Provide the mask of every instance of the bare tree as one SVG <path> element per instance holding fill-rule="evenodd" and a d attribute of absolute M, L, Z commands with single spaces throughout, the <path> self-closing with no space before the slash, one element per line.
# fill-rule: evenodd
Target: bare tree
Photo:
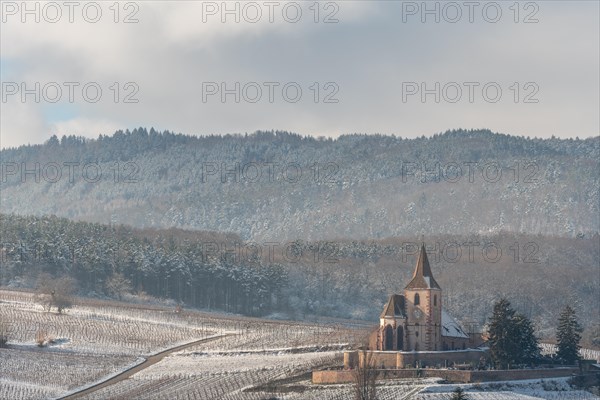
<path fill-rule="evenodd" d="M 114 273 L 107 281 L 105 285 L 108 292 L 111 296 L 115 296 L 120 300 L 122 300 L 123 295 L 131 292 L 132 288 L 131 283 L 123 274 L 119 273 Z"/>
<path fill-rule="evenodd" d="M 56 342 L 54 336 L 50 335 L 47 330 L 43 329 L 39 329 L 36 333 L 35 337 L 35 341 L 38 347 L 45 347 Z"/>
<path fill-rule="evenodd" d="M 354 370 L 354 384 L 355 400 L 376 400 L 376 381 L 377 371 L 375 368 L 373 358 L 373 353 L 362 348 L 358 351 L 360 355 Z"/>
<path fill-rule="evenodd" d="M 51 311 L 52 307 L 56 307 L 58 313 L 62 313 L 65 310 L 73 306 L 73 296 L 75 285 L 74 279 L 67 277 L 63 277 L 56 279 L 47 274 L 43 274 L 39 276 L 36 292 L 36 299 L 48 312 Z"/>

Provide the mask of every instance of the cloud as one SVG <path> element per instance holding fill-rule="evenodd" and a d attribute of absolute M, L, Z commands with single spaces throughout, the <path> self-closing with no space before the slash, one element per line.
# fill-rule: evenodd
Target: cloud
<path fill-rule="evenodd" d="M 48 128 L 40 108 L 36 104 L 15 102 L 11 102 L 6 104 L 2 104 L 1 109 L 2 118 L 0 120 L 0 146 L 4 148 L 11 147 L 15 147 L 25 144 L 36 144 L 48 139 L 51 135 L 46 134 Z"/>
<path fill-rule="evenodd" d="M 246 21 L 255 14 L 240 14 L 240 23 L 232 23 L 232 14 L 224 24 L 219 14 L 202 16 L 208 2 L 148 2 L 134 2 L 140 9 L 119 9 L 119 23 L 115 23 L 111 3 L 102 3 L 102 20 L 92 25 L 75 13 L 74 23 L 20 22 L 19 16 L 10 16 L 1 26 L 2 82 L 26 82 L 29 88 L 36 82 L 79 83 L 73 104 L 65 96 L 57 102 L 21 103 L 18 94 L 2 104 L 2 146 L 46 141 L 50 132 L 60 134 L 78 133 L 93 138 L 99 133 L 111 134 L 114 129 L 153 126 L 192 134 L 250 132 L 259 129 L 286 129 L 308 134 L 336 136 L 348 132 L 393 133 L 410 137 L 460 127 L 482 127 L 534 136 L 589 136 L 598 134 L 598 73 L 599 69 L 598 4 L 594 2 L 567 3 L 539 2 L 535 24 L 514 23 L 511 9 L 503 6 L 503 18 L 497 23 L 486 22 L 478 9 L 473 24 L 463 19 L 457 23 L 433 22 L 421 23 L 421 14 L 411 15 L 402 23 L 404 2 L 319 2 L 317 24 L 313 2 L 299 2 L 303 15 L 298 23 L 288 23 L 279 10 L 295 2 L 280 2 L 270 23 L 263 2 L 256 2 L 264 13 L 258 24 Z M 503 90 L 502 102 L 489 103 L 478 93 L 478 100 L 469 103 L 465 94 L 456 104 L 445 100 L 443 92 L 439 104 L 431 94 L 423 104 L 419 93 L 403 101 L 403 82 L 425 83 L 427 88 L 452 82 L 473 82 L 497 82 Z M 80 89 L 93 82 L 102 88 L 102 98 L 97 102 L 86 101 Z M 527 82 L 537 83 L 539 103 L 523 104 Z M 287 101 L 283 88 L 297 83 L 303 92 L 299 102 Z M 202 91 L 212 82 L 218 83 L 219 93 L 206 98 Z M 255 104 L 248 100 L 258 84 L 263 94 Z M 221 83 L 227 90 L 239 86 L 239 92 L 221 97 Z M 121 21 L 133 11 L 138 23 L 126 24 Z M 278 82 L 270 102 L 269 88 L 264 82 Z M 515 81 L 519 90 L 517 103 L 513 101 Z M 137 103 L 124 102 L 132 92 Z M 520 21 L 530 10 L 520 9 Z M 339 23 L 322 23 L 329 16 Z M 77 114 L 63 113 L 67 106 Z M 339 102 L 325 103 L 326 96 Z"/>

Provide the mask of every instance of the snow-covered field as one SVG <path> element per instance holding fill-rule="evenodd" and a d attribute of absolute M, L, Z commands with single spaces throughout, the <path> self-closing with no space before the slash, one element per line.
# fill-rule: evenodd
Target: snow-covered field
<path fill-rule="evenodd" d="M 182 353 L 168 357 L 163 361 L 148 368 L 129 379 L 94 393 L 85 399 L 129 398 L 188 399 L 252 399 L 265 398 L 263 393 L 245 392 L 241 390 L 254 386 L 267 383 L 273 380 L 295 376 L 325 364 L 342 363 L 337 352 L 318 352 L 291 354 L 283 352 L 266 354 L 261 352 L 246 354 L 231 353 L 226 355 L 218 355 Z"/>
<path fill-rule="evenodd" d="M 103 380 L 135 365 L 151 354 L 200 339 L 225 334 L 229 336 L 193 346 L 170 356 L 125 380 L 93 393 L 88 397 L 105 399 L 118 398 L 189 398 L 222 398 L 227 393 L 233 396 L 243 388 L 311 370 L 325 364 L 341 364 L 341 350 L 365 332 L 333 324 L 317 324 L 263 320 L 232 315 L 185 311 L 180 314 L 168 309 L 156 307 L 127 307 L 116 303 L 83 301 L 62 315 L 46 312 L 36 303 L 33 294 L 0 290 L 0 320 L 6 327 L 8 335 L 8 348 L 0 350 L 0 399 L 39 399 L 60 397 L 75 390 Z M 46 347 L 37 347 L 36 335 L 40 332 L 54 341 Z M 254 394 L 243 398 L 256 398 Z"/>
<path fill-rule="evenodd" d="M 8 349 L 0 349 L 0 399 L 21 398 L 42 398 L 46 396 L 55 396 L 67 390 L 73 389 L 82 384 L 93 381 L 120 370 L 135 361 L 135 357 L 81 353 L 49 348 L 43 349 L 33 346 L 12 346 Z M 30 386 L 40 392 L 42 396 L 12 397 L 7 395 L 5 385 L 17 387 L 21 382 L 25 388 Z"/>
<path fill-rule="evenodd" d="M 561 400 L 598 399 L 598 397 L 588 392 L 580 390 L 574 390 L 567 382 L 568 378 L 554 378 L 556 379 L 538 380 L 530 380 L 476 384 L 470 384 L 460 385 L 470 399 L 477 400 L 499 400 L 503 399 L 528 400 L 538 399 Z M 430 385 L 413 398 L 416 400 L 435 400 L 450 399 L 454 390 L 457 385 Z"/>
<path fill-rule="evenodd" d="M 206 342 L 195 344 L 169 354 L 128 377 L 114 380 L 113 384 L 87 394 L 82 399 L 191 399 L 238 400 L 275 399 L 298 400 L 303 399 L 344 400 L 353 398 L 353 385 L 311 385 L 309 373 L 313 368 L 342 365 L 341 350 L 365 338 L 365 330 L 351 324 L 311 323 L 266 320 L 232 315 L 190 311 L 179 314 L 167 308 L 153 307 L 131 307 L 120 303 L 84 301 L 63 315 L 44 312 L 31 294 L 0 290 L 0 321 L 8 325 L 8 348 L 0 350 L 0 400 L 57 398 L 117 375 L 163 350 L 204 338 Z M 564 379 L 462 385 L 471 400 L 513 399 L 518 400 L 543 399 L 597 399 L 592 394 L 572 389 Z M 378 383 L 378 400 L 402 399 L 431 400 L 450 399 L 455 386 L 440 384 L 433 379 L 386 381 Z M 44 348 L 36 346 L 35 339 L 37 331 L 43 331 L 56 342 Z"/>
<path fill-rule="evenodd" d="M 598 397 L 588 392 L 572 389 L 567 382 L 567 378 L 559 378 L 561 379 L 517 381 L 498 383 L 474 384 L 465 384 L 461 385 L 468 399 L 475 400 L 537 400 L 541 399 L 554 400 L 583 400 L 598 399 Z M 377 384 L 377 400 L 395 400 L 399 399 L 422 400 L 450 400 L 457 385 L 435 383 L 436 379 L 431 379 L 390 381 Z M 312 386 L 307 382 L 303 382 L 309 389 L 301 393 L 287 394 L 278 394 L 277 398 L 284 400 L 316 399 L 323 400 L 334 400 L 353 399 L 353 385 L 342 385 Z"/>
<path fill-rule="evenodd" d="M 165 311 L 105 306 L 77 306 L 63 314 L 45 312 L 40 305 L 35 304 L 32 294 L 0 291 L 0 318 L 7 324 L 10 343 L 34 346 L 37 332 L 45 332 L 48 336 L 61 341 L 59 348 L 84 353 L 126 355 L 140 355 L 168 347 L 173 343 L 190 341 L 195 338 L 199 339 L 213 332 L 206 326 L 196 325 L 170 311 Z"/>

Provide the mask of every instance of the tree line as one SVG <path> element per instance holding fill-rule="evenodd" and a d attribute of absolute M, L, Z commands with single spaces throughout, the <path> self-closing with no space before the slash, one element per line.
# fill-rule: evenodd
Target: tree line
<path fill-rule="evenodd" d="M 74 279 L 69 285 L 76 285 L 75 292 L 85 295 L 122 297 L 125 293 L 144 293 L 159 298 L 171 299 L 191 306 L 254 315 L 263 315 L 281 308 L 285 302 L 282 295 L 286 280 L 286 270 L 279 264 L 264 264 L 260 260 L 244 263 L 232 258 L 210 253 L 203 247 L 202 243 L 231 243 L 232 238 L 225 235 L 172 231 L 137 230 L 121 226 L 115 227 L 93 223 L 77 222 L 55 217 L 25 217 L 10 215 L 0 215 L 1 264 L 0 273 L 0 284 L 35 287 L 37 281 L 50 282 L 48 277 L 59 280 L 64 277 Z M 44 294 L 51 295 L 52 288 L 45 284 Z"/>
<path fill-rule="evenodd" d="M 44 144 L 0 150 L 1 165 L 0 187 L 4 194 L 1 212 L 38 215 L 49 214 L 103 223 L 114 222 L 139 227 L 165 227 L 236 232 L 246 240 L 299 239 L 338 237 L 352 238 L 400 236 L 417 232 L 454 234 L 505 230 L 532 234 L 587 235 L 598 231 L 598 192 L 600 184 L 596 173 L 600 156 L 600 141 L 598 137 L 583 140 L 535 139 L 507 135 L 484 130 L 453 130 L 427 137 L 410 139 L 392 136 L 351 134 L 334 139 L 317 138 L 279 131 L 195 137 L 140 127 L 90 139 L 72 136 L 52 137 Z M 459 221 L 454 204 L 464 204 Z M 497 212 L 482 212 L 481 203 Z"/>
<path fill-rule="evenodd" d="M 54 217 L 28 217 L 0 214 L 0 285 L 35 288 L 41 273 L 56 279 L 72 277 L 75 293 L 87 296 L 104 296 L 127 300 L 128 294 L 147 294 L 157 298 L 172 299 L 187 306 L 252 315 L 266 315 L 277 312 L 298 320 L 316 315 L 367 320 L 375 320 L 389 295 L 400 291 L 412 274 L 416 255 L 402 246 L 416 238 L 404 237 L 375 241 L 292 242 L 286 258 L 279 250 L 272 255 L 265 247 L 262 257 L 250 253 L 240 258 L 235 245 L 244 243 L 238 235 L 198 231 L 142 229 L 75 221 Z M 598 256 L 597 239 L 533 238 L 539 241 L 538 263 L 515 263 L 514 254 L 507 251 L 516 243 L 527 243 L 532 237 L 505 234 L 492 237 L 431 236 L 427 238 L 428 246 L 439 242 L 438 251 L 427 248 L 436 278 L 444 290 L 444 308 L 457 317 L 471 317 L 467 324 L 482 327 L 487 320 L 490 301 L 505 296 L 527 317 L 534 320 L 540 337 L 547 340 L 554 337 L 555 313 L 547 311 L 561 309 L 564 298 L 571 298 L 573 307 L 582 316 L 586 330 L 583 336 L 586 346 L 600 346 L 600 331 L 594 317 L 599 299 L 594 294 L 598 284 L 594 274 L 593 262 Z M 462 262 L 449 263 L 438 252 L 448 240 L 458 243 L 476 240 L 483 244 L 490 240 L 509 254 L 496 263 L 486 263 L 479 253 L 471 263 L 465 255 Z M 218 252 L 211 251 L 207 244 L 222 244 Z M 557 287 L 551 292 L 547 291 L 548 284 Z"/>

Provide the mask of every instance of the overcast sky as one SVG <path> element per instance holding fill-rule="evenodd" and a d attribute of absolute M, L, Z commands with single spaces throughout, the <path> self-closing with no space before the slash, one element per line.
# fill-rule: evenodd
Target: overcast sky
<path fill-rule="evenodd" d="M 280 2 L 226 2 L 231 14 L 224 13 L 222 2 L 169 1 L 106 2 L 78 2 L 72 7 L 62 3 L 27 2 L 31 14 L 22 10 L 22 2 L 2 1 L 1 48 L 1 147 L 43 142 L 53 135 L 73 134 L 91 137 L 141 125 L 190 134 L 252 132 L 256 130 L 278 129 L 319 136 L 337 136 L 348 133 L 379 133 L 415 137 L 457 128 L 486 128 L 509 134 L 543 137 L 586 137 L 599 135 L 599 12 L 599 1 L 488 2 L 427 3 L 394 1 Z"/>

